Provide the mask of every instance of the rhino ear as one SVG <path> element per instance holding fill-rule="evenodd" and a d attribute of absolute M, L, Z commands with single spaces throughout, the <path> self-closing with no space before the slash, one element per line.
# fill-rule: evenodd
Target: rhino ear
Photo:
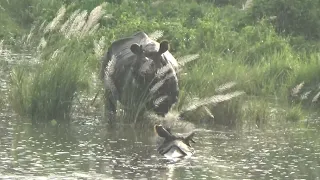
<path fill-rule="evenodd" d="M 160 43 L 160 47 L 158 52 L 161 54 L 167 52 L 165 51 L 169 50 L 169 42 L 167 41 L 163 41 Z"/>
<path fill-rule="evenodd" d="M 161 125 L 157 125 L 157 123 L 154 127 L 155 132 L 159 135 L 158 136 L 165 138 L 171 137 L 172 136 L 170 132 L 165 128 Z"/>
<path fill-rule="evenodd" d="M 139 46 L 139 45 L 135 43 L 131 45 L 130 49 L 134 54 L 138 55 L 142 53 L 142 46 Z"/>

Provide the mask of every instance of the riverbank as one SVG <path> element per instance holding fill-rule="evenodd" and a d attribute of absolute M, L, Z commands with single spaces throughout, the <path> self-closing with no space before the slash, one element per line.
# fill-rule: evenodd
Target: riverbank
<path fill-rule="evenodd" d="M 288 20 L 288 24 L 281 24 L 282 19 L 279 15 L 284 12 L 281 8 L 270 8 L 281 6 L 273 1 L 266 4 L 262 1 L 236 3 L 222 4 L 192 1 L 190 2 L 175 0 L 169 2 L 123 1 L 119 3 L 104 3 L 100 0 L 95 0 L 84 3 L 76 2 L 63 6 L 62 1 L 58 1 L 50 8 L 52 4 L 39 3 L 30 0 L 30 17 L 28 21 L 34 26 L 30 26 L 15 20 L 20 19 L 7 12 L 6 21 L 13 22 L 14 26 L 7 26 L 5 42 L 17 42 L 15 46 L 22 46 L 27 48 L 39 59 L 39 63 L 26 70 L 25 65 L 16 67 L 12 76 L 13 82 L 11 93 L 12 106 L 18 114 L 40 119 L 60 119 L 71 113 L 76 94 L 85 94 L 90 100 L 101 86 L 96 79 L 100 64 L 99 59 L 110 43 L 116 39 L 128 36 L 137 31 L 142 30 L 149 34 L 157 30 L 163 31 L 163 35 L 159 40 L 166 39 L 170 41 L 171 51 L 175 56 L 180 57 L 190 54 L 199 54 L 199 58 L 187 64 L 180 76 L 180 82 L 181 94 L 174 110 L 180 111 L 194 103 L 195 99 L 204 98 L 220 95 L 224 101 L 202 107 L 186 115 L 186 120 L 193 121 L 224 125 L 231 127 L 254 126 L 262 127 L 280 121 L 303 122 L 312 111 L 319 109 L 319 51 L 320 47 L 315 33 L 307 30 L 317 28 L 318 23 L 312 23 L 316 18 L 305 12 L 310 10 L 318 11 L 311 6 L 318 1 L 308 1 L 301 10 L 303 16 L 296 21 L 300 26 Z M 287 8 L 296 10 L 292 14 L 299 13 L 296 8 L 299 4 L 293 1 Z M 12 41 L 9 32 L 13 29 L 18 29 L 17 37 Z M 232 98 L 228 93 L 245 92 L 240 96 Z M 13 7 L 1 5 L 9 13 Z M 95 105 L 101 107 L 101 101 L 97 100 Z M 34 7 L 41 7 L 45 10 L 38 10 Z M 309 17 L 308 23 L 302 19 Z M 23 39 L 20 33 L 26 35 Z"/>

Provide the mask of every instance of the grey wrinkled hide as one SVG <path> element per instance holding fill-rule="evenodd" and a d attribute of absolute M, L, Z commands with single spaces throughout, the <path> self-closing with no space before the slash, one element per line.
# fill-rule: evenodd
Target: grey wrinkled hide
<path fill-rule="evenodd" d="M 141 59 L 137 59 L 137 55 L 132 52 L 130 48 L 132 44 L 142 45 L 142 49 L 148 52 L 158 52 L 160 45 L 161 44 L 151 39 L 143 32 L 138 32 L 132 36 L 115 41 L 109 47 L 107 52 L 102 59 L 101 62 L 100 78 L 104 83 L 106 100 L 105 101 L 106 113 L 109 113 L 109 118 L 114 118 L 116 111 L 116 105 L 118 100 L 125 105 L 122 99 L 124 91 L 125 84 L 131 83 L 131 85 L 141 87 L 142 89 L 152 81 L 152 85 L 156 85 L 148 88 L 149 90 L 153 87 L 156 91 L 153 95 L 152 99 L 147 104 L 147 109 L 152 109 L 157 114 L 163 116 L 168 113 L 173 104 L 177 102 L 179 92 L 178 83 L 176 72 L 178 65 L 177 61 L 169 51 L 164 52 L 161 56 L 162 58 L 161 65 L 154 65 L 154 61 L 148 61 L 149 63 L 153 62 L 151 70 L 144 72 L 140 71 L 144 66 L 142 65 L 147 65 L 146 61 L 141 61 Z M 169 69 L 161 78 L 155 78 L 157 71 L 165 66 Z M 109 62 L 114 58 L 114 64 Z M 113 65 L 111 69 L 109 64 Z M 154 102 L 160 102 L 158 104 Z"/>

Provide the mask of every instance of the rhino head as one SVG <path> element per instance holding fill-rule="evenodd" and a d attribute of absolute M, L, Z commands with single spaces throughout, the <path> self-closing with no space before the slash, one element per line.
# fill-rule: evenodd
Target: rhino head
<path fill-rule="evenodd" d="M 136 60 L 135 69 L 138 76 L 138 77 L 150 82 L 150 81 L 156 77 L 156 71 L 160 69 L 169 64 L 168 63 L 168 62 L 163 55 L 165 52 L 169 50 L 169 45 L 168 41 L 162 41 L 160 44 L 159 50 L 157 51 L 152 48 L 144 47 L 135 43 L 131 45 L 130 49 L 136 56 Z"/>
<path fill-rule="evenodd" d="M 131 45 L 130 49 L 132 53 L 136 55 L 136 61 L 133 69 L 137 82 L 141 85 L 148 88 L 148 92 L 152 97 L 150 101 L 147 106 L 155 111 L 159 115 L 164 116 L 170 109 L 172 105 L 177 101 L 179 89 L 178 88 L 178 81 L 174 69 L 164 54 L 169 50 L 169 41 L 162 41 L 159 46 L 159 50 L 155 50 L 155 48 L 146 46 L 144 47 L 135 43 Z"/>

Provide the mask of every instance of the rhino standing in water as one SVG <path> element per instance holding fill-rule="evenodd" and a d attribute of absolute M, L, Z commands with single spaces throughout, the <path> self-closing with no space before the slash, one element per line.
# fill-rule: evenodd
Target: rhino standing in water
<path fill-rule="evenodd" d="M 130 37 L 124 38 L 113 42 L 104 56 L 101 61 L 100 79 L 104 82 L 105 94 L 105 113 L 108 114 L 110 120 L 114 119 L 116 112 L 117 102 L 119 101 L 122 105 L 126 106 L 126 103 L 123 97 L 126 95 L 125 92 L 131 89 L 138 87 L 141 93 L 146 93 L 149 97 L 146 101 L 146 110 L 153 110 L 158 116 L 165 116 L 171 108 L 173 104 L 177 102 L 179 93 L 178 81 L 176 73 L 178 66 L 177 61 L 169 51 L 169 44 L 166 40 L 159 43 L 153 40 L 143 32 L 138 32 Z"/>

